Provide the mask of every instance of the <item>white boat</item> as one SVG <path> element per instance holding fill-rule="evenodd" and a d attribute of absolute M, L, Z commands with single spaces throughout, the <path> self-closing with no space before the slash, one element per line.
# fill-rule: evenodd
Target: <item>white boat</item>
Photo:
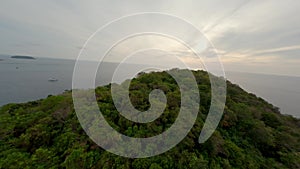
<path fill-rule="evenodd" d="M 51 82 L 55 82 L 59 80 L 55 78 L 54 78 L 49 78 L 48 81 Z"/>

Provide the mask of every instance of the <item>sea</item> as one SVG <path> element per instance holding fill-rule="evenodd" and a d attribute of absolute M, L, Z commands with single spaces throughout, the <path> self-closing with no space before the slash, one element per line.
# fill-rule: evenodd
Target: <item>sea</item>
<path fill-rule="evenodd" d="M 75 61 L 73 60 L 56 59 L 48 58 L 36 58 L 35 60 L 27 59 L 14 59 L 7 55 L 0 55 L 0 106 L 10 103 L 20 103 L 45 98 L 49 95 L 56 95 L 72 88 L 72 80 Z M 275 75 L 261 74 L 229 71 L 225 73 L 227 79 L 236 84 L 248 92 L 252 93 L 266 100 L 280 109 L 281 113 L 291 115 L 300 119 L 300 77 Z M 101 64 L 101 65 L 98 71 L 101 71 L 101 77 L 97 77 L 95 84 L 98 86 L 108 84 L 111 80 L 111 72 L 116 68 L 117 64 L 111 63 Z M 120 82 L 130 77 L 124 76 L 117 80 Z M 128 70 L 133 67 L 135 65 L 128 65 Z M 57 79 L 57 81 L 49 81 L 49 79 Z"/>

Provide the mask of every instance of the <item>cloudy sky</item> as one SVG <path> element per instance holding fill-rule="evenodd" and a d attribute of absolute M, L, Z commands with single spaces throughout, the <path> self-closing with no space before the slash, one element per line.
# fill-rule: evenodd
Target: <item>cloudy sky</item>
<path fill-rule="evenodd" d="M 159 12 L 177 16 L 191 23 L 197 27 L 213 45 L 217 50 L 226 71 L 231 71 L 252 72 L 274 74 L 282 74 L 294 76 L 300 76 L 300 19 L 299 15 L 300 7 L 300 0 L 225 0 L 204 0 L 182 1 L 176 0 L 152 1 L 121 1 L 111 0 L 107 1 L 95 0 L 84 1 L 74 0 L 28 0 L 24 1 L 10 0 L 1 0 L 0 4 L 0 54 L 10 54 L 31 55 L 41 57 L 46 57 L 76 59 L 80 51 L 89 37 L 98 29 L 111 21 L 127 15 L 143 12 Z M 106 39 L 114 35 L 107 33 Z M 131 26 L 139 26 L 138 22 Z M 119 31 L 123 31 L 121 26 Z"/>

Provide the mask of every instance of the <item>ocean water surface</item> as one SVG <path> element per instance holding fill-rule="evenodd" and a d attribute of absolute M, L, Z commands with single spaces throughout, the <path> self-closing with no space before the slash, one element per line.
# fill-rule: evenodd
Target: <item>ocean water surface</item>
<path fill-rule="evenodd" d="M 18 103 L 36 100 L 47 97 L 49 95 L 53 95 L 61 93 L 72 88 L 72 79 L 75 62 L 74 60 L 51 59 L 45 58 L 37 58 L 36 60 L 22 59 L 13 59 L 8 56 L 0 56 L 0 106 L 9 103 Z M 280 108 L 282 113 L 292 115 L 296 117 L 300 117 L 300 77 L 284 76 L 232 72 L 226 72 L 227 79 L 237 84 L 245 90 L 263 98 L 274 105 Z M 117 64 L 110 63 L 106 63 L 101 65 L 98 71 L 102 71 L 102 76 L 96 78 L 96 85 L 103 85 L 109 83 L 111 80 L 112 71 L 116 68 Z M 133 70 L 135 65 L 128 65 L 128 71 Z M 120 82 L 128 78 L 124 75 L 121 79 L 117 79 Z M 49 78 L 54 78 L 59 81 L 51 82 L 50 83 Z M 87 63 L 87 67 L 91 63 Z"/>

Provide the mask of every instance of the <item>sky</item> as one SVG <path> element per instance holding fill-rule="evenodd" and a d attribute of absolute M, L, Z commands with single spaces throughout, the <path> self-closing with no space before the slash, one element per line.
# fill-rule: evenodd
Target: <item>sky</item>
<path fill-rule="evenodd" d="M 40 57 L 45 57 L 71 59 L 76 59 L 79 53 L 90 36 L 105 25 L 121 17 L 146 12 L 162 13 L 178 17 L 190 23 L 202 32 L 208 43 L 215 48 L 226 71 L 233 71 L 300 76 L 300 18 L 299 14 L 300 6 L 300 1 L 296 0 L 217 0 L 165 0 L 123 1 L 111 0 L 107 1 L 95 0 L 84 1 L 74 0 L 28 0 L 24 1 L 12 0 L 0 0 L 0 54 L 19 55 L 30 55 Z M 136 29 L 144 26 L 141 18 L 129 27 L 119 26 L 115 30 L 109 29 L 100 39 L 116 39 L 118 33 L 127 30 Z M 182 53 L 182 57 L 191 62 L 199 62 Z M 142 42 L 134 39 L 131 45 L 137 45 Z M 172 47 L 178 53 L 183 52 L 183 49 L 178 50 L 178 46 Z M 156 27 L 162 26 L 165 22 L 161 24 L 155 24 Z M 155 42 L 155 38 L 147 38 Z M 196 37 L 192 41 L 198 42 Z M 142 54 L 146 57 L 145 50 Z"/>

